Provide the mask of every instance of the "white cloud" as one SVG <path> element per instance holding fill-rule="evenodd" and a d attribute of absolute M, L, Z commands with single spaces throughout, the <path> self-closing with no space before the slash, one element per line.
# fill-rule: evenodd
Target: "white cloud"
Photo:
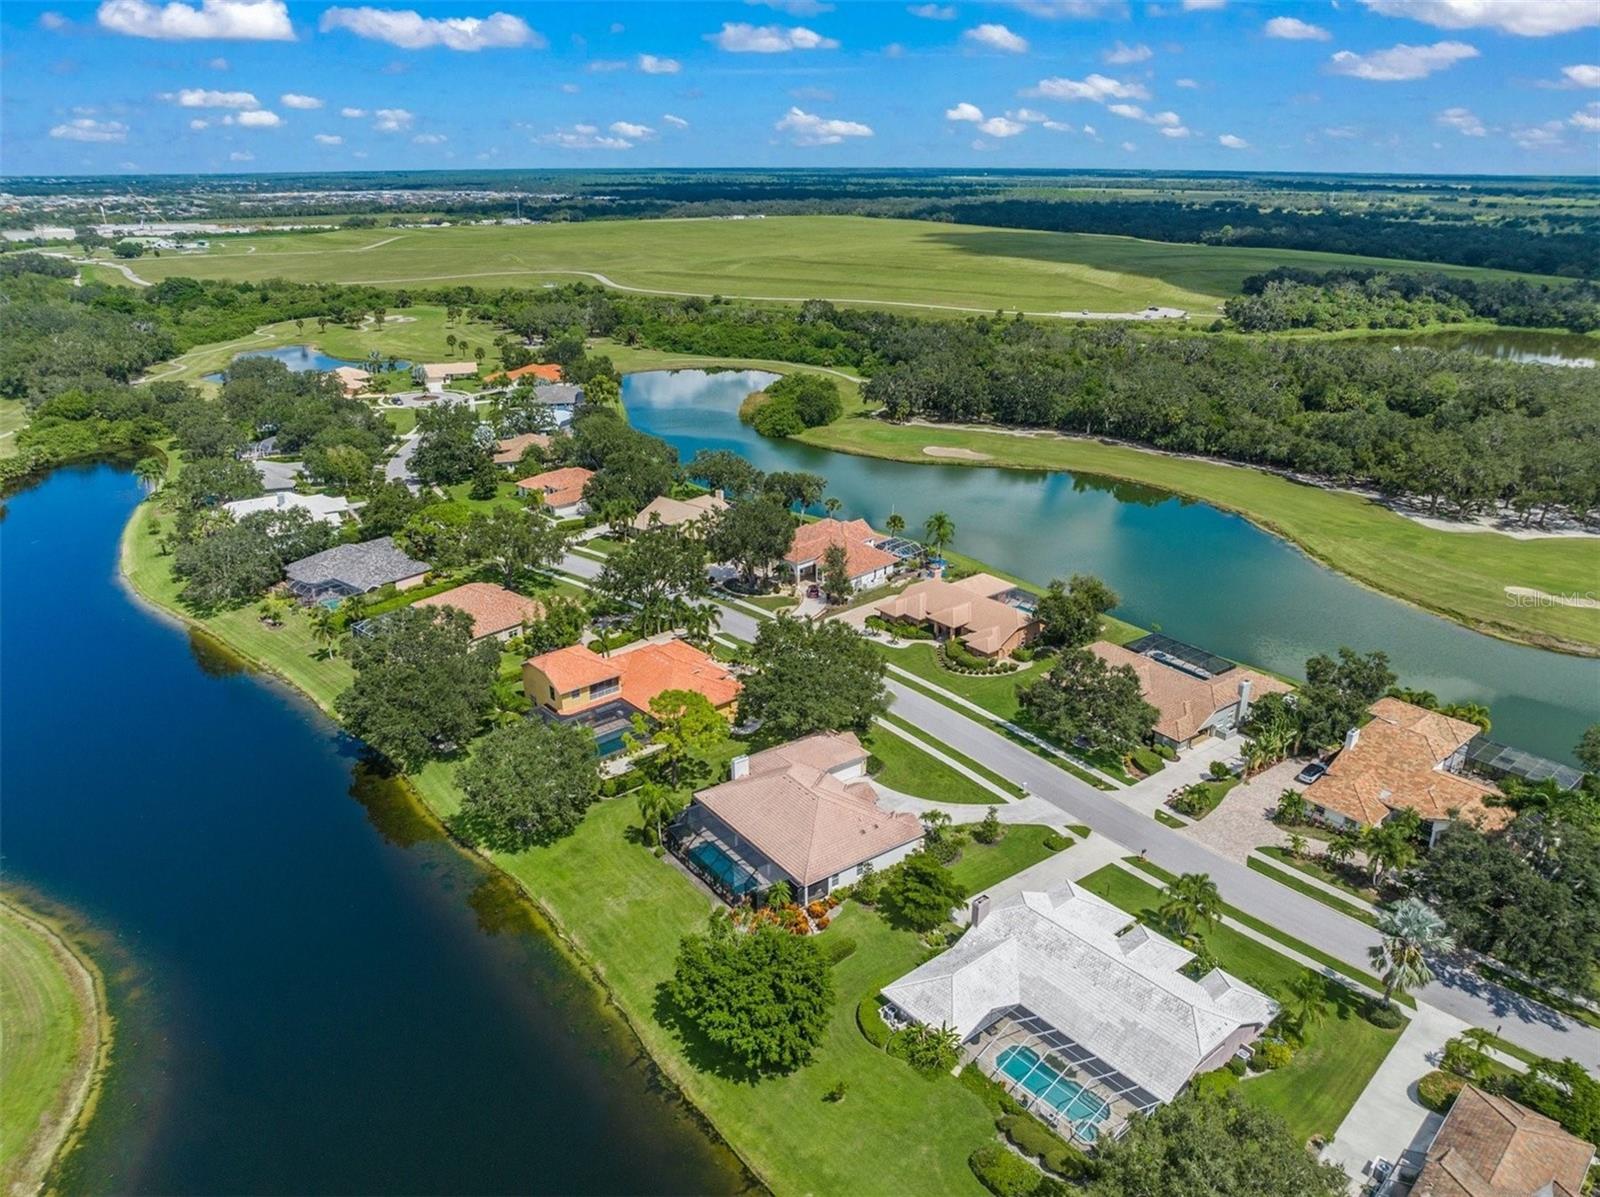
<path fill-rule="evenodd" d="M 1555 147 L 1563 144 L 1563 123 L 1557 119 L 1537 125 L 1517 127 L 1511 133 L 1512 140 L 1521 148 L 1527 150 L 1537 150 Z"/>
<path fill-rule="evenodd" d="M 1332 35 L 1326 28 L 1292 17 L 1280 16 L 1268 20 L 1263 27 L 1266 37 L 1285 40 L 1301 40 L 1326 41 L 1331 39 Z"/>
<path fill-rule="evenodd" d="M 1131 153 L 1137 151 L 1137 144 L 1131 141 L 1125 141 L 1120 144 L 1120 148 L 1125 152 Z"/>
<path fill-rule="evenodd" d="M 638 56 L 637 64 L 640 71 L 646 74 L 677 74 L 681 69 L 681 63 L 675 59 L 642 53 Z"/>
<path fill-rule="evenodd" d="M 739 53 L 780 53 L 797 50 L 836 49 L 839 45 L 837 40 L 825 37 L 805 27 L 755 26 L 747 23 L 725 22 L 719 33 L 706 35 L 707 39 L 724 51 Z"/>
<path fill-rule="evenodd" d="M 324 107 L 325 101 L 317 97 L 295 93 L 285 93 L 280 96 L 280 101 L 284 106 L 292 109 L 307 110 L 319 109 Z"/>
<path fill-rule="evenodd" d="M 1022 133 L 1026 127 L 1023 123 L 1001 116 L 995 116 L 983 122 L 978 126 L 980 131 L 985 135 L 997 138 L 1008 138 Z"/>
<path fill-rule="evenodd" d="M 1029 47 L 1027 40 L 1009 30 L 1004 24 L 985 23 L 965 31 L 962 35 L 964 41 L 1008 53 L 1025 53 Z"/>
<path fill-rule="evenodd" d="M 1574 112 L 1569 119 L 1569 123 L 1575 127 L 1587 132 L 1600 132 L 1600 101 L 1590 103 L 1583 109 Z"/>
<path fill-rule="evenodd" d="M 1046 114 L 1025 107 L 1006 113 L 1008 117 L 1028 123 L 1035 123 L 1046 124 L 1049 119 Z"/>
<path fill-rule="evenodd" d="M 1246 140 L 1230 133 L 1220 135 L 1217 140 L 1220 145 L 1230 149 L 1240 150 L 1248 148 L 1249 144 Z"/>
<path fill-rule="evenodd" d="M 1191 132 L 1186 126 L 1177 125 L 1160 128 L 1161 135 L 1174 139 L 1181 139 L 1191 137 Z"/>
<path fill-rule="evenodd" d="M 1136 120 L 1145 120 L 1148 116 L 1140 106 L 1123 103 L 1109 105 L 1109 111 L 1124 118 Z"/>
<path fill-rule="evenodd" d="M 1182 7 L 1184 11 L 1210 11 L 1224 9 L 1227 0 L 1182 0 Z"/>
<path fill-rule="evenodd" d="M 1600 25 L 1600 7 L 1591 0 L 1360 0 L 1368 9 L 1386 16 L 1403 17 L 1445 29 L 1488 28 L 1524 36 L 1548 36 Z"/>
<path fill-rule="evenodd" d="M 1175 112 L 1167 111 L 1151 114 L 1138 105 L 1120 103 L 1108 106 L 1108 111 L 1119 116 L 1165 128 L 1176 128 L 1182 125 L 1181 119 Z"/>
<path fill-rule="evenodd" d="M 1436 123 L 1444 127 L 1451 128 L 1465 136 L 1482 137 L 1486 135 L 1487 130 L 1480 119 L 1467 108 L 1458 106 L 1445 109 L 1436 116 Z"/>
<path fill-rule="evenodd" d="M 1200 88 L 1200 84 L 1195 80 L 1191 78 L 1180 78 L 1175 81 L 1175 84 L 1178 88 L 1191 90 Z"/>
<path fill-rule="evenodd" d="M 772 9 L 795 17 L 810 17 L 833 11 L 835 6 L 822 0 L 746 0 L 747 5 Z"/>
<path fill-rule="evenodd" d="M 824 118 L 804 111 L 797 107 L 792 107 L 774 126 L 775 131 L 789 133 L 795 145 L 810 146 L 837 144 L 848 138 L 872 137 L 874 132 L 867 124 L 834 118 Z"/>
<path fill-rule="evenodd" d="M 206 65 L 211 69 L 224 72 L 230 70 L 230 64 L 226 58 L 218 56 L 210 59 Z"/>
<path fill-rule="evenodd" d="M 632 149 L 634 143 L 624 138 L 601 135 L 597 127 L 589 124 L 579 124 L 567 129 L 559 129 L 539 136 L 536 140 L 540 143 L 562 149 L 581 150 L 597 149 L 618 151 Z"/>
<path fill-rule="evenodd" d="M 409 129 L 415 118 L 413 113 L 401 108 L 376 109 L 374 127 L 376 131 L 389 133 L 403 132 Z"/>
<path fill-rule="evenodd" d="M 419 133 L 411 139 L 414 144 L 427 146 L 443 144 L 448 140 L 447 136 L 439 133 Z"/>
<path fill-rule="evenodd" d="M 281 118 L 273 111 L 262 109 L 256 109 L 238 113 L 237 116 L 229 116 L 224 119 L 224 123 L 234 124 L 247 128 L 274 128 L 282 124 Z"/>
<path fill-rule="evenodd" d="M 364 118 L 367 114 L 367 110 L 357 107 L 349 107 L 347 106 L 340 109 L 340 115 L 345 118 L 354 119 Z"/>
<path fill-rule="evenodd" d="M 367 7 L 353 8 L 334 7 L 324 11 L 318 24 L 321 31 L 345 30 L 358 36 L 411 50 L 442 47 L 457 51 L 474 52 L 489 48 L 544 47 L 547 40 L 520 18 L 499 11 L 481 19 L 474 17 L 426 18 L 413 10 L 392 10 Z"/>
<path fill-rule="evenodd" d="M 317 144 L 325 146 L 338 146 L 343 144 L 343 138 L 339 135 L 318 133 L 312 138 Z"/>
<path fill-rule="evenodd" d="M 1130 46 L 1118 40 L 1113 48 L 1102 53 L 1101 58 L 1109 64 L 1124 65 L 1149 60 L 1154 54 L 1148 45 L 1141 43 Z"/>
<path fill-rule="evenodd" d="M 110 31 L 130 36 L 163 40 L 190 40 L 211 39 L 293 41 L 294 33 L 284 0 L 201 0 L 200 8 L 174 0 L 159 7 L 147 0 L 104 0 L 96 13 L 100 26 Z"/>
<path fill-rule="evenodd" d="M 661 118 L 664 123 L 676 129 L 689 128 L 690 122 L 679 116 L 669 113 L 665 113 Z"/>
<path fill-rule="evenodd" d="M 654 136 L 655 132 L 651 127 L 641 124 L 619 120 L 612 123 L 609 127 L 609 131 L 614 134 L 634 141 L 647 139 Z"/>
<path fill-rule="evenodd" d="M 1406 81 L 1420 79 L 1450 67 L 1459 61 L 1479 57 L 1479 51 L 1471 45 L 1454 41 L 1442 41 L 1431 45 L 1415 46 L 1404 44 L 1366 54 L 1359 54 L 1349 51 L 1339 51 L 1331 57 L 1328 69 L 1333 73 L 1374 81 Z"/>
<path fill-rule="evenodd" d="M 55 139 L 83 142 L 126 142 L 128 127 L 119 121 L 100 121 L 90 118 L 80 118 L 52 127 L 48 135 Z"/>
<path fill-rule="evenodd" d="M 1034 17 L 1050 20 L 1067 18 L 1088 19 L 1126 14 L 1126 6 L 1123 0 L 1009 0 L 1014 6 Z"/>
<path fill-rule="evenodd" d="M 260 107 L 257 97 L 249 91 L 224 91 L 196 88 L 187 88 L 174 93 L 163 93 L 161 98 L 176 103 L 181 107 L 192 108 L 254 109 Z"/>
<path fill-rule="evenodd" d="M 579 85 L 575 83 L 568 82 L 561 85 L 560 90 L 566 94 L 578 94 L 581 89 Z"/>
<path fill-rule="evenodd" d="M 622 59 L 601 59 L 588 62 L 585 69 L 591 73 L 610 73 L 627 70 L 629 65 L 627 61 Z"/>
<path fill-rule="evenodd" d="M 945 118 L 950 121 L 980 123 L 984 118 L 981 109 L 969 102 L 963 101 L 945 111 Z"/>
<path fill-rule="evenodd" d="M 254 160 L 254 154 L 248 151 L 234 151 L 229 153 L 229 161 L 234 162 L 249 162 Z"/>
<path fill-rule="evenodd" d="M 1081 81 L 1057 76 L 1044 79 L 1026 93 L 1038 97 L 1068 100 L 1088 100 L 1103 104 L 1109 99 L 1148 99 L 1150 92 L 1140 83 L 1123 82 L 1100 74 L 1091 74 Z"/>
<path fill-rule="evenodd" d="M 52 11 L 44 11 L 38 18 L 38 25 L 42 28 L 49 31 L 60 31 L 70 26 L 70 21 L 60 13 Z"/>
<path fill-rule="evenodd" d="M 1098 141 L 1098 134 L 1096 128 L 1086 123 L 1083 127 L 1083 134 Z"/>
<path fill-rule="evenodd" d="M 941 21 L 949 21 L 955 19 L 957 13 L 954 5 L 941 5 L 933 3 L 926 3 L 909 6 L 907 10 L 910 14 L 921 19 Z"/>
<path fill-rule="evenodd" d="M 1595 88 L 1600 87 L 1600 65 L 1584 64 L 1577 64 L 1562 68 L 1565 86 L 1588 88 Z"/>
<path fill-rule="evenodd" d="M 188 126 L 190 130 L 197 131 L 204 130 L 210 126 L 210 121 L 202 118 L 194 118 L 189 121 Z"/>

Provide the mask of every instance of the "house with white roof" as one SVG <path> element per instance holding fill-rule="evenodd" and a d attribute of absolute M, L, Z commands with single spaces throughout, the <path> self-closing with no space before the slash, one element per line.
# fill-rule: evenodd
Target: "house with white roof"
<path fill-rule="evenodd" d="M 966 1062 L 996 1079 L 1040 1119 L 1084 1145 L 1120 1133 L 1129 1116 L 1171 1101 L 1196 1074 L 1216 1069 L 1259 1036 L 1278 1013 L 1277 1002 L 1218 968 L 1194 980 L 1183 972 L 1195 954 L 1135 922 L 1129 914 L 1070 881 L 1047 892 L 1025 892 L 987 912 L 981 900 L 975 906 L 976 924 L 951 948 L 883 989 L 889 1019 L 953 1028 L 961 1038 Z"/>
<path fill-rule="evenodd" d="M 353 516 L 353 509 L 349 501 L 341 496 L 318 494 L 301 494 L 291 491 L 277 491 L 260 496 L 227 502 L 221 505 L 237 522 L 250 515 L 266 511 L 281 512 L 296 509 L 307 511 L 313 519 L 337 527 Z"/>

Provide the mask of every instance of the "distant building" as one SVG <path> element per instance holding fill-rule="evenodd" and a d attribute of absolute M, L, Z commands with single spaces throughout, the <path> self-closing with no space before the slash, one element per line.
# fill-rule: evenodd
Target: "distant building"
<path fill-rule="evenodd" d="M 387 585 L 406 590 L 421 584 L 429 568 L 426 563 L 411 558 L 397 547 L 392 537 L 383 537 L 371 541 L 339 545 L 289 564 L 286 569 L 289 590 L 304 601 L 317 602 L 373 592 Z"/>
<path fill-rule="evenodd" d="M 478 364 L 474 361 L 447 363 L 420 363 L 411 368 L 414 380 L 431 392 L 437 394 L 442 392 L 446 384 L 457 379 L 472 377 L 478 373 Z"/>
<path fill-rule="evenodd" d="M 655 498 L 641 510 L 632 523 L 633 529 L 643 531 L 656 524 L 668 527 L 677 527 L 705 522 L 720 512 L 727 509 L 729 505 L 720 492 L 680 500 L 663 495 Z"/>
<path fill-rule="evenodd" d="M 1429 1147 L 1423 1169 L 1410 1189 L 1411 1197 L 1578 1197 L 1595 1156 L 1595 1146 L 1567 1132 L 1560 1124 L 1509 1099 L 1467 1085 L 1460 1091 Z"/>
<path fill-rule="evenodd" d="M 543 450 L 548 448 L 550 441 L 549 435 L 540 433 L 527 433 L 497 440 L 493 457 L 496 464 L 507 465 L 514 465 L 521 461 L 528 448 L 536 446 Z"/>
<path fill-rule="evenodd" d="M 367 389 L 371 381 L 371 374 L 367 371 L 356 367 L 340 366 L 330 372 L 339 382 L 347 397 L 354 397 Z"/>
<path fill-rule="evenodd" d="M 518 594 L 496 584 L 473 582 L 418 600 L 413 606 L 429 608 L 451 607 L 466 612 L 474 621 L 473 641 L 492 637 L 503 642 L 520 632 L 523 625 L 544 619 L 544 607 L 537 601 Z"/>
<path fill-rule="evenodd" d="M 583 497 L 584 489 L 594 472 L 580 467 L 563 467 L 520 480 L 516 485 L 523 491 L 541 496 L 548 511 L 557 518 L 563 519 L 588 514 L 589 508 Z"/>
<path fill-rule="evenodd" d="M 564 377 L 562 367 L 554 363 L 535 363 L 490 375 L 489 382 L 496 383 L 516 382 L 522 379 L 529 379 L 536 382 L 561 383 Z"/>
<path fill-rule="evenodd" d="M 1004 659 L 1038 637 L 1041 626 L 1032 609 L 1031 600 L 1023 601 L 1015 584 L 981 572 L 955 582 L 933 579 L 918 582 L 877 605 L 877 612 L 887 618 L 909 620 L 925 625 L 940 640 L 957 638 L 973 653 L 992 659 Z"/>
<path fill-rule="evenodd" d="M 820 581 L 826 552 L 831 545 L 842 544 L 846 552 L 846 567 L 853 589 L 864 589 L 886 582 L 900 562 L 901 558 L 877 546 L 891 538 L 874 530 L 863 520 L 840 521 L 831 517 L 801 525 L 796 529 L 791 546 L 783 559 L 799 583 Z"/>
<path fill-rule="evenodd" d="M 1110 667 L 1127 666 L 1137 675 L 1143 698 L 1159 711 L 1153 738 L 1173 748 L 1184 748 L 1208 737 L 1230 735 L 1247 718 L 1251 703 L 1267 693 L 1286 693 L 1292 688 L 1283 681 L 1164 638 L 1146 637 L 1126 647 L 1099 640 L 1088 647 Z M 1188 658 L 1207 657 L 1204 665 Z M 1147 641 L 1151 646 L 1145 651 L 1138 651 Z"/>
<path fill-rule="evenodd" d="M 337 527 L 353 517 L 353 509 L 345 497 L 320 494 L 303 495 L 292 491 L 278 491 L 261 496 L 227 502 L 221 505 L 237 521 L 261 512 L 274 511 L 304 510 L 315 520 Z"/>

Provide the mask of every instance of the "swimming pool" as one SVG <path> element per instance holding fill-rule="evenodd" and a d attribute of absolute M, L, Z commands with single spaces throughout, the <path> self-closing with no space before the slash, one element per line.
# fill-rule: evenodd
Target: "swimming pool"
<path fill-rule="evenodd" d="M 603 758 L 623 752 L 627 747 L 624 737 L 630 732 L 632 728 L 620 728 L 597 737 L 597 755 Z"/>
<path fill-rule="evenodd" d="M 1049 1064 L 1043 1063 L 1038 1053 L 1030 1047 L 1014 1045 L 1001 1050 L 996 1061 L 1001 1071 L 1072 1122 L 1075 1128 L 1083 1138 L 1091 1140 L 1096 1137 L 1096 1126 L 1109 1116 L 1109 1106 L 1078 1083 L 1067 1078 Z"/>
<path fill-rule="evenodd" d="M 740 897 L 759 888 L 760 879 L 752 872 L 733 858 L 719 845 L 713 841 L 703 840 L 689 848 L 687 855 L 690 860 L 723 885 L 736 897 Z"/>

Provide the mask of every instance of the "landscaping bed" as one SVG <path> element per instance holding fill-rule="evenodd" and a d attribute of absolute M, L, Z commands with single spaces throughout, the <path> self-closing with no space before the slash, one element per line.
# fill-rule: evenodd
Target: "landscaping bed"
<path fill-rule="evenodd" d="M 1032 824 L 1006 825 L 1003 837 L 991 846 L 970 841 L 962 850 L 961 855 L 949 868 L 970 897 L 1070 847 L 1074 841 L 1046 826 Z"/>
<path fill-rule="evenodd" d="M 1281 863 L 1336 887 L 1368 903 L 1375 903 L 1381 899 L 1376 890 L 1368 886 L 1354 884 L 1348 879 L 1352 876 L 1361 876 L 1360 872 L 1352 867 L 1340 867 L 1324 864 L 1316 858 L 1296 857 L 1283 847 L 1275 845 L 1259 847 L 1257 851 Z"/>

